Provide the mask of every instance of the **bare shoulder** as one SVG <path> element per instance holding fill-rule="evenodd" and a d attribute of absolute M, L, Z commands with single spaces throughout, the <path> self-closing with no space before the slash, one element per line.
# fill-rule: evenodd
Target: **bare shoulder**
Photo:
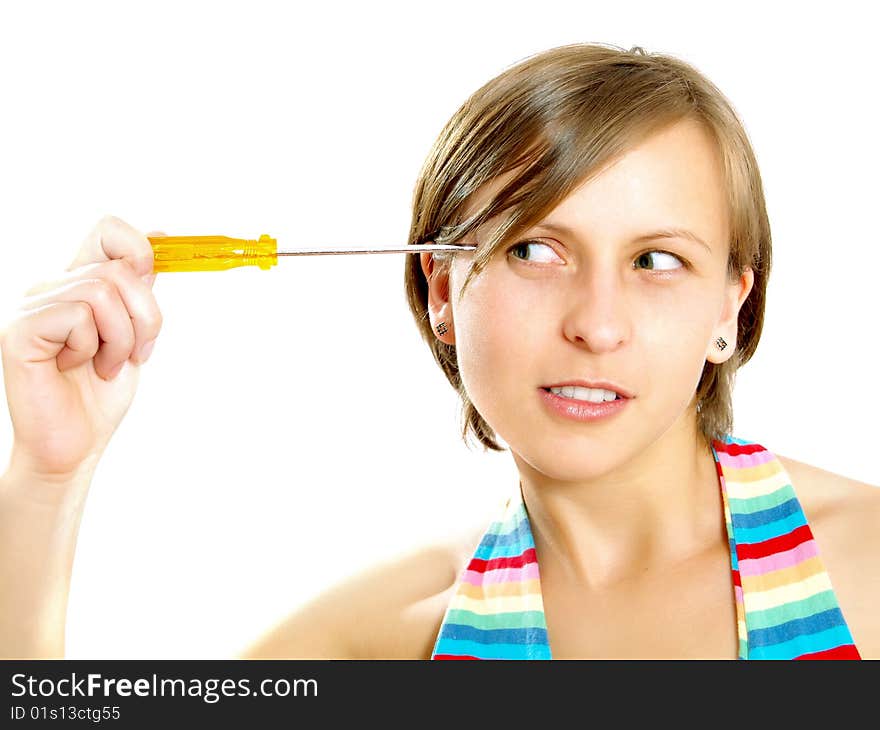
<path fill-rule="evenodd" d="M 814 510 L 830 512 L 855 508 L 866 508 L 880 509 L 880 486 L 859 481 L 779 454 L 775 454 L 791 477 L 798 497 L 802 504 L 806 500 L 811 502 Z"/>
<path fill-rule="evenodd" d="M 266 632 L 239 656 L 244 659 L 317 658 L 349 658 L 429 659 L 447 606 L 461 573 L 477 545 L 487 523 L 477 522 L 444 539 L 428 543 L 354 574 L 304 604 Z"/>
<path fill-rule="evenodd" d="M 876 610 L 880 597 L 880 486 L 863 482 L 776 454 L 789 475 L 796 494 L 806 516 L 823 562 L 857 647 L 864 658 L 880 658 L 880 615 Z"/>

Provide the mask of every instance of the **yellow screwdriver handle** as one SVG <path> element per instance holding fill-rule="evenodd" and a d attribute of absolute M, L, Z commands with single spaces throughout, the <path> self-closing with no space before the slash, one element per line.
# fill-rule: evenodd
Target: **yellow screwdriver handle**
<path fill-rule="evenodd" d="M 236 267 L 254 265 L 266 270 L 277 264 L 277 240 L 263 233 L 258 240 L 237 239 L 224 236 L 148 236 L 154 252 L 154 272 L 197 271 L 214 271 L 225 270 Z"/>

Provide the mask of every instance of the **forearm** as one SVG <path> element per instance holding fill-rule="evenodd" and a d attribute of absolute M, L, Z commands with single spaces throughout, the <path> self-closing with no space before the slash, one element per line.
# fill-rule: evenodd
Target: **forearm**
<path fill-rule="evenodd" d="M 0 479 L 0 658 L 60 658 L 64 656 L 65 628 L 69 588 L 79 526 L 91 477 L 80 477 L 70 482 L 46 482 L 7 471 Z"/>

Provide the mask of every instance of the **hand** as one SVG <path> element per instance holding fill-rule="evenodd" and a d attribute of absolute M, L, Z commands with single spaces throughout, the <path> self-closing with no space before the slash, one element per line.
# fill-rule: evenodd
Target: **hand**
<path fill-rule="evenodd" d="M 138 382 L 139 371 L 161 329 L 162 316 L 152 291 L 154 254 L 148 237 L 116 217 L 107 216 L 92 229 L 65 274 L 32 287 L 10 321 L 0 331 L 3 371 L 14 436 L 10 469 L 46 480 L 64 481 L 79 473 L 92 470 L 130 405 Z M 152 237 L 166 234 L 150 231 Z"/>

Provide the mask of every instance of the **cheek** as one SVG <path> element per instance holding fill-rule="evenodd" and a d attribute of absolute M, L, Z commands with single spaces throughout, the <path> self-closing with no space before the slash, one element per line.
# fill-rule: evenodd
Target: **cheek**
<path fill-rule="evenodd" d="M 547 317 L 522 291 L 485 277 L 479 277 L 471 282 L 461 303 L 455 308 L 456 348 L 460 376 L 470 399 L 487 421 L 492 422 L 494 413 L 511 399 L 511 394 L 534 380 L 537 388 L 536 364 L 542 344 L 546 344 L 547 334 L 550 330 Z"/>
<path fill-rule="evenodd" d="M 633 316 L 632 327 L 635 334 L 641 333 L 642 338 L 662 345 L 678 342 L 685 348 L 708 337 L 717 318 L 718 298 L 708 281 L 689 280 L 674 286 L 662 283 L 645 285 L 630 300 L 633 304 Z"/>
<path fill-rule="evenodd" d="M 705 311 L 705 306 L 698 300 L 689 301 L 683 298 L 670 306 L 645 306 L 632 324 L 632 336 L 636 342 L 641 342 L 647 351 L 655 355 L 673 356 L 674 361 L 686 358 L 696 349 L 703 349 L 706 339 L 711 331 L 712 324 Z"/>
<path fill-rule="evenodd" d="M 644 309 L 641 324 L 635 322 L 633 337 L 642 361 L 650 365 L 643 370 L 644 386 L 660 408 L 677 411 L 687 406 L 695 392 L 704 368 L 707 349 L 716 322 L 713 297 L 708 292 L 695 290 L 681 293 L 677 298 L 665 298 Z"/>

